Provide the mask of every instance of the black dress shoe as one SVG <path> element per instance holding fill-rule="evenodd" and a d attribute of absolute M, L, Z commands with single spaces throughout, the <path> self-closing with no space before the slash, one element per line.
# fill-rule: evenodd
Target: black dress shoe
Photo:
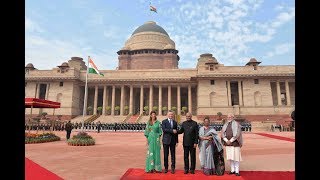
<path fill-rule="evenodd" d="M 186 170 L 185 169 L 184 174 L 188 174 L 188 170 Z"/>
<path fill-rule="evenodd" d="M 171 173 L 174 174 L 175 173 L 175 169 L 171 169 Z"/>
<path fill-rule="evenodd" d="M 235 172 L 231 172 L 231 170 L 228 174 L 230 175 L 235 174 Z"/>
<path fill-rule="evenodd" d="M 168 171 L 168 169 L 166 169 L 165 168 L 164 173 L 167 173 Z"/>
<path fill-rule="evenodd" d="M 195 174 L 194 170 L 189 171 L 192 173 L 190 174 Z"/>
<path fill-rule="evenodd" d="M 239 173 L 235 173 L 236 176 L 240 176 L 240 174 Z"/>

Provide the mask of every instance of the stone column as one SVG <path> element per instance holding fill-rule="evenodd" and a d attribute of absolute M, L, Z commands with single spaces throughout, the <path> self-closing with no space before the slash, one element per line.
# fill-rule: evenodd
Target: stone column
<path fill-rule="evenodd" d="M 238 87 L 239 101 L 239 106 L 243 106 L 243 102 L 242 93 L 243 95 L 241 85 L 241 81 L 238 81 Z"/>
<path fill-rule="evenodd" d="M 49 91 L 50 83 L 48 83 L 46 87 L 46 92 L 45 99 L 48 100 Z"/>
<path fill-rule="evenodd" d="M 285 83 L 286 93 L 287 106 L 291 106 L 290 92 L 289 89 L 289 83 L 286 79 Z"/>
<path fill-rule="evenodd" d="M 171 110 L 171 85 L 169 85 L 168 88 L 168 110 Z"/>
<path fill-rule="evenodd" d="M 191 85 L 188 85 L 188 112 L 192 113 L 192 96 L 191 89 Z"/>
<path fill-rule="evenodd" d="M 133 85 L 130 85 L 130 93 L 129 108 L 129 114 L 133 114 Z"/>
<path fill-rule="evenodd" d="M 105 104 L 105 108 L 110 105 L 108 103 L 109 101 L 109 90 L 107 85 L 106 87 L 106 93 Z M 107 113 L 106 111 L 105 113 Z"/>
<path fill-rule="evenodd" d="M 112 96 L 111 111 L 111 115 L 114 116 L 115 106 L 115 87 L 113 84 L 112 89 Z"/>
<path fill-rule="evenodd" d="M 150 113 L 153 109 L 153 85 L 150 85 L 149 90 L 149 111 Z"/>
<path fill-rule="evenodd" d="M 158 114 L 160 116 L 162 116 L 162 87 L 163 86 L 159 85 L 159 99 L 158 103 L 159 101 Z"/>
<path fill-rule="evenodd" d="M 120 115 L 123 116 L 124 114 L 124 94 L 125 88 L 124 90 L 124 85 L 122 85 L 121 88 L 121 92 L 120 107 Z"/>
<path fill-rule="evenodd" d="M 141 85 L 140 90 L 140 114 L 144 113 L 143 112 L 143 98 L 144 100 L 143 95 L 143 85 Z"/>
<path fill-rule="evenodd" d="M 280 86 L 280 82 L 278 81 L 276 82 L 277 92 L 278 106 L 282 105 L 281 98 Z"/>
<path fill-rule="evenodd" d="M 180 115 L 181 113 L 181 98 L 180 91 L 180 87 L 178 84 L 177 89 L 177 114 Z"/>
<path fill-rule="evenodd" d="M 228 99 L 228 105 L 231 106 L 232 106 L 231 97 L 231 92 L 230 81 L 227 81 L 227 85 Z"/>
<path fill-rule="evenodd" d="M 97 113 L 97 108 L 98 94 L 98 87 L 96 84 L 95 88 L 94 101 L 94 110 L 93 114 L 96 115 Z"/>
<path fill-rule="evenodd" d="M 39 84 L 37 82 L 35 92 L 35 98 L 39 98 L 39 89 L 38 91 L 39 87 Z"/>
<path fill-rule="evenodd" d="M 104 85 L 103 94 L 103 102 L 102 111 L 102 115 L 105 115 L 106 107 L 106 93 L 107 95 L 106 90 L 107 89 L 106 85 Z"/>

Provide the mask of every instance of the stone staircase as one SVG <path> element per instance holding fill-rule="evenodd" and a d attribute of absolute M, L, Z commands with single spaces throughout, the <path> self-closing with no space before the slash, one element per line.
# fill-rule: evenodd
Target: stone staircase
<path fill-rule="evenodd" d="M 84 121 L 86 123 L 90 123 L 94 121 L 100 117 L 100 115 L 96 114 L 97 115 L 93 115 Z"/>
<path fill-rule="evenodd" d="M 139 117 L 138 113 L 137 115 L 132 115 L 127 121 L 126 119 L 126 123 L 136 123 L 136 122 Z"/>
<path fill-rule="evenodd" d="M 123 123 L 127 118 L 127 116 L 119 116 L 121 115 L 114 116 L 106 115 L 102 115 L 97 119 L 94 121 L 100 121 L 102 123 Z"/>

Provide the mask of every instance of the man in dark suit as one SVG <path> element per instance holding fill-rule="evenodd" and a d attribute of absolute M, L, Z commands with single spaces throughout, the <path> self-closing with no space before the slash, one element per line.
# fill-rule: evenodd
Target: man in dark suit
<path fill-rule="evenodd" d="M 162 121 L 162 126 L 163 136 L 162 143 L 163 141 L 164 157 L 164 165 L 165 169 L 164 173 L 167 173 L 168 171 L 168 160 L 169 150 L 170 148 L 171 160 L 171 173 L 174 174 L 175 172 L 175 151 L 176 145 L 178 142 L 177 126 L 177 122 L 174 120 L 173 119 L 174 115 L 173 111 L 169 110 L 167 116 L 169 117 L 168 118 Z"/>
<path fill-rule="evenodd" d="M 68 123 L 66 123 L 65 127 L 66 133 L 67 131 L 66 138 L 68 140 L 70 138 L 71 132 L 73 128 L 71 121 L 69 119 Z"/>
<path fill-rule="evenodd" d="M 180 134 L 184 133 L 183 138 L 184 158 L 184 172 L 186 175 L 189 171 L 190 168 L 191 175 L 192 173 L 193 175 L 195 170 L 196 164 L 196 149 L 198 142 L 198 134 L 199 128 L 197 122 L 191 119 L 192 117 L 192 115 L 189 111 L 186 115 L 186 121 L 183 122 L 180 129 L 178 130 L 178 134 Z M 191 161 L 191 167 L 189 168 L 189 153 L 190 151 Z"/>

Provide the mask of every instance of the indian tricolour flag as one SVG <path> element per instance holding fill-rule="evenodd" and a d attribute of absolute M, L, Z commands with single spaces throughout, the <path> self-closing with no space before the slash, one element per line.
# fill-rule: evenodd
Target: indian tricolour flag
<path fill-rule="evenodd" d="M 157 11 L 156 7 L 150 5 L 150 11 L 152 11 L 156 13 L 157 13 Z"/>
<path fill-rule="evenodd" d="M 102 73 L 101 74 L 91 58 L 89 58 L 89 69 L 88 73 L 98 74 L 102 76 L 104 76 Z"/>

